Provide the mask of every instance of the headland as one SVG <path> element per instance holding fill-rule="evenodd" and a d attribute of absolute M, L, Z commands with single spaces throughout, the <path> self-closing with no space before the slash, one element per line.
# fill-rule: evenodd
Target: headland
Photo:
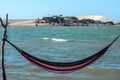
<path fill-rule="evenodd" d="M 96 15 L 82 16 L 68 16 L 56 15 L 58 16 L 45 17 L 34 19 L 11 19 L 9 20 L 9 24 L 11 27 L 18 26 L 22 27 L 23 26 L 99 26 L 103 25 L 107 26 L 112 25 L 119 25 L 120 23 L 120 22 L 113 19 L 102 16 Z"/>

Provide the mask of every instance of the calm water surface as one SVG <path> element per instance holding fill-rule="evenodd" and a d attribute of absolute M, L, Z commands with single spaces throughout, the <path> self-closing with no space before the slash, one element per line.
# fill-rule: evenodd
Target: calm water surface
<path fill-rule="evenodd" d="M 91 55 L 97 52 L 101 49 L 103 48 L 111 42 L 116 36 L 120 34 L 120 26 L 113 26 L 107 27 L 103 26 L 97 27 L 65 27 L 59 26 L 61 27 L 22 27 L 8 28 L 8 39 L 15 44 L 30 54 L 31 54 L 42 59 L 53 61 L 62 62 L 67 62 L 82 59 Z M 6 44 L 5 49 L 5 63 L 7 75 L 8 80 L 119 80 L 120 78 L 120 37 L 110 48 L 103 57 L 102 57 L 94 63 L 90 65 L 89 66 L 69 74 L 57 74 L 46 71 L 35 66 L 30 63 L 19 54 L 13 47 L 8 44 Z M 2 32 L 0 28 L 0 37 Z M 2 74 L 0 75 L 1 79 L 0 80 L 2 80 Z M 0 66 L 0 70 L 1 72 L 1 68 Z M 1 62 L 1 57 L 0 60 Z"/>

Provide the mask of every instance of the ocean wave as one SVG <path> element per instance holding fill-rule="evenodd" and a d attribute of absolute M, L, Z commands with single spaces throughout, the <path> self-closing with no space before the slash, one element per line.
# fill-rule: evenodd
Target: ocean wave
<path fill-rule="evenodd" d="M 66 39 L 62 39 L 52 38 L 52 41 L 64 42 L 69 40 Z"/>
<path fill-rule="evenodd" d="M 47 40 L 51 38 L 42 38 L 43 40 Z"/>
<path fill-rule="evenodd" d="M 41 38 L 44 40 L 49 40 L 57 42 L 63 42 L 70 41 L 66 39 L 54 38 Z"/>

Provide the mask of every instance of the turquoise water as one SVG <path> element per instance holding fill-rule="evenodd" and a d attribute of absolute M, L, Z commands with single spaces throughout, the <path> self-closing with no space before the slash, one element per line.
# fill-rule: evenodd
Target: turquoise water
<path fill-rule="evenodd" d="M 30 26 L 32 27 L 17 27 L 11 28 L 13 27 L 8 28 L 8 39 L 15 44 L 30 54 L 31 54 L 42 59 L 53 61 L 67 62 L 82 59 L 91 55 L 97 52 L 103 48 L 111 42 L 116 36 L 120 34 L 120 26 L 110 26 L 108 27 L 104 26 L 94 27 L 96 26 L 86 27 L 61 27 L 63 26 L 57 27 L 34 27 Z M 30 63 L 19 54 L 13 47 L 8 44 L 6 44 L 5 50 L 5 63 L 7 75 L 8 80 L 119 80 L 120 78 L 120 37 L 110 48 L 103 57 L 102 57 L 94 63 L 84 68 L 69 74 L 57 74 L 46 71 L 35 66 Z M 2 32 L 0 28 L 0 37 Z M 2 73 L 0 76 L 2 80 Z M 0 60 L 1 62 L 1 57 Z"/>

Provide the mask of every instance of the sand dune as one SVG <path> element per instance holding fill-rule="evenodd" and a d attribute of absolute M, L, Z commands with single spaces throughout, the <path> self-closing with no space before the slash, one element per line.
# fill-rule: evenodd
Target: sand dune
<path fill-rule="evenodd" d="M 87 19 L 92 19 L 97 21 L 106 22 L 111 21 L 115 23 L 118 23 L 118 21 L 114 20 L 113 19 L 102 16 L 96 15 L 90 15 L 88 16 L 77 16 L 78 20 Z"/>
<path fill-rule="evenodd" d="M 13 27 L 16 26 L 34 26 L 35 25 L 34 21 L 36 20 L 32 19 L 21 19 L 23 20 L 19 19 L 17 20 L 10 20 L 10 21 L 9 25 Z"/>

